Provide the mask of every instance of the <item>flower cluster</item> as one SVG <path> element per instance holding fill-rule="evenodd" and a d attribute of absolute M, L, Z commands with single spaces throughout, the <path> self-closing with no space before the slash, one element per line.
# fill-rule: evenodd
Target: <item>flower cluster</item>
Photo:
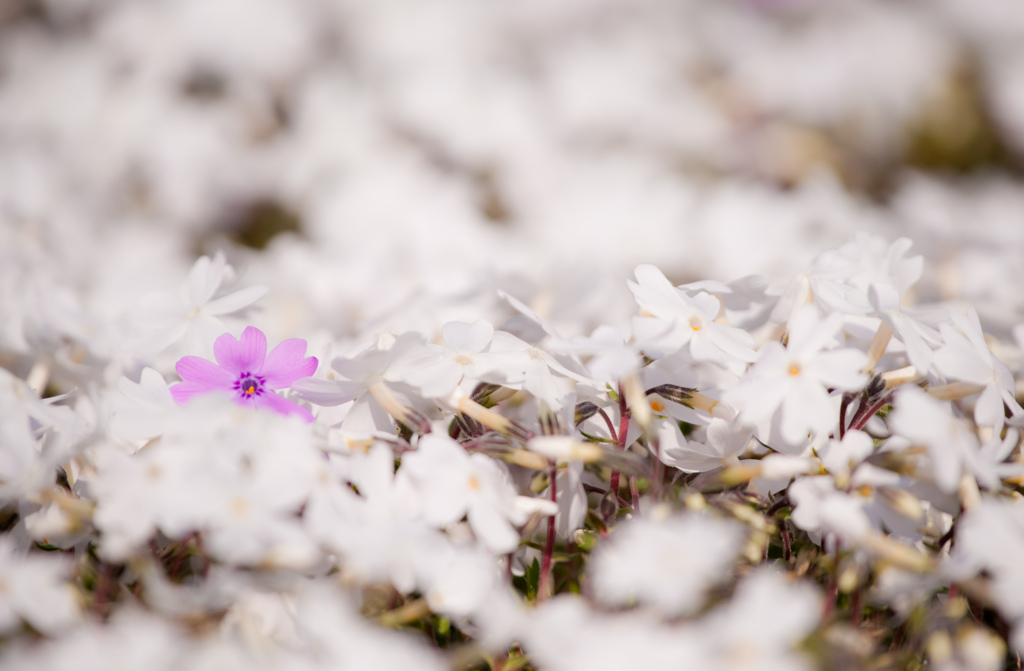
<path fill-rule="evenodd" d="M 542 669 L 609 668 L 638 663 L 655 668 L 686 658 L 698 668 L 812 668 L 803 641 L 816 640 L 821 663 L 867 658 L 906 635 L 918 641 L 904 653 L 936 664 L 994 668 L 1024 641 L 1024 607 L 1014 595 L 1023 511 L 1018 491 L 1024 472 L 1018 429 L 1024 422 L 1012 372 L 991 353 L 976 312 L 902 305 L 923 270 L 905 238 L 889 244 L 883 269 L 866 262 L 882 242 L 864 237 L 813 261 L 813 293 L 804 274 L 774 292 L 767 282 L 745 283 L 744 303 L 769 317 L 755 328 L 734 326 L 728 308 L 736 286 L 717 283 L 674 285 L 653 265 L 640 265 L 627 285 L 637 303 L 628 338 L 601 324 L 589 335 L 568 336 L 510 294 L 504 329 L 484 319 L 446 322 L 437 332 L 388 332 L 349 347 L 321 368 L 302 338 L 286 339 L 267 353 L 267 338 L 256 326 L 218 336 L 209 346 L 216 362 L 190 354 L 176 361 L 177 383 L 152 367 L 75 406 L 39 395 L 5 370 L 3 490 L 13 517 L 0 560 L 5 637 L 29 630 L 43 640 L 5 652 L 14 666 L 55 663 L 88 637 L 113 651 L 126 636 L 170 665 L 202 665 L 218 647 L 272 666 L 365 657 L 379 667 L 507 664 Z M 421 638 L 385 628 L 428 629 L 443 650 L 432 651 Z M 850 621 L 865 631 L 855 649 L 843 638 Z M 182 629 L 199 621 L 213 636 Z M 203 257 L 192 276 L 211 266 Z"/>
<path fill-rule="evenodd" d="M 1024 649 L 1024 293 L 1024 188 L 1024 4 L 991 0 L 794 0 L 505 2 L 366 0 L 0 0 L 0 668 L 565 670 L 590 669 L 1017 669 Z"/>

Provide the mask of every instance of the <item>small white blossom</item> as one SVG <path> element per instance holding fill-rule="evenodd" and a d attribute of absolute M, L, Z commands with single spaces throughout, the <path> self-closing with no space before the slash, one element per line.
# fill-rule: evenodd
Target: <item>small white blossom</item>
<path fill-rule="evenodd" d="M 689 515 L 660 521 L 644 519 L 621 524 L 613 535 L 595 551 L 590 567 L 597 599 L 607 603 L 623 606 L 635 599 L 668 616 L 692 613 L 700 607 L 708 591 L 728 574 L 730 562 L 739 554 L 745 539 L 742 528 L 734 523 L 703 516 Z"/>
<path fill-rule="evenodd" d="M 126 346 L 138 356 L 145 357 L 161 352 L 184 337 L 188 353 L 212 359 L 212 342 L 227 329 L 221 317 L 238 316 L 269 291 L 261 285 L 233 291 L 231 286 L 236 279 L 234 270 L 226 261 L 223 253 L 218 252 L 212 260 L 206 256 L 200 257 L 191 268 L 186 289 L 180 297 L 165 291 L 152 292 L 143 296 L 137 309 L 128 318 L 140 334 Z"/>

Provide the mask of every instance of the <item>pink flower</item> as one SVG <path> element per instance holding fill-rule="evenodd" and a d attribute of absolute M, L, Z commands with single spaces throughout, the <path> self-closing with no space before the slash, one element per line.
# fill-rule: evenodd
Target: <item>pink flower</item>
<path fill-rule="evenodd" d="M 182 405 L 197 394 L 221 391 L 229 393 L 239 404 L 255 408 L 264 407 L 283 415 L 299 415 L 309 422 L 314 420 L 311 412 L 272 392 L 289 387 L 296 380 L 313 375 L 319 363 L 315 357 L 305 357 L 306 341 L 301 339 L 291 339 L 281 342 L 267 355 L 267 343 L 265 335 L 257 328 L 250 326 L 243 331 L 240 341 L 228 333 L 223 334 L 214 342 L 214 354 L 217 364 L 196 356 L 185 356 L 176 363 L 176 370 L 183 381 L 172 386 L 170 390 L 175 401 Z"/>

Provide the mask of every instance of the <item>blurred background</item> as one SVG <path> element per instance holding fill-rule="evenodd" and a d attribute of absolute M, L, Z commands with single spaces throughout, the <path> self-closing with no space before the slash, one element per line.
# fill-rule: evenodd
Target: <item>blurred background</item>
<path fill-rule="evenodd" d="M 865 234 L 911 238 L 927 265 L 919 301 L 962 300 L 977 305 L 988 328 L 1001 335 L 1024 319 L 1024 4 L 1000 0 L 214 0 L 0 0 L 0 257 L 9 268 L 0 278 L 1 317 L 21 323 L 44 303 L 75 329 L 105 333 L 149 289 L 175 287 L 198 255 L 223 249 L 250 281 L 270 285 L 269 306 L 280 334 L 321 330 L 343 336 L 467 317 L 504 287 L 577 332 L 592 326 L 581 314 L 612 321 L 629 310 L 624 281 L 638 262 L 655 262 L 676 282 L 762 273 L 786 282 L 818 253 Z"/>

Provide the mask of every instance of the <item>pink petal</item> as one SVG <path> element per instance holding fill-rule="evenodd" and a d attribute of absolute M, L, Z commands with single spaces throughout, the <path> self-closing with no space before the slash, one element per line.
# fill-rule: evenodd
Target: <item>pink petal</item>
<path fill-rule="evenodd" d="M 307 422 L 313 422 L 314 418 L 310 411 L 272 392 L 267 392 L 254 399 L 254 403 L 256 407 L 263 407 L 285 416 L 296 415 L 303 418 Z"/>
<path fill-rule="evenodd" d="M 267 347 L 265 335 L 257 328 L 250 326 L 243 331 L 240 341 L 235 339 L 230 333 L 223 334 L 214 342 L 214 353 L 217 363 L 223 368 L 236 375 L 246 372 L 257 374 L 263 366 Z"/>
<path fill-rule="evenodd" d="M 307 346 L 306 341 L 298 338 L 283 341 L 274 348 L 266 358 L 260 374 L 266 378 L 267 384 L 271 389 L 279 389 L 288 387 L 296 380 L 313 375 L 317 369 L 318 361 L 315 357 L 304 357 Z"/>
<path fill-rule="evenodd" d="M 203 385 L 210 389 L 230 389 L 236 376 L 226 370 L 207 360 L 194 356 L 185 356 L 178 361 L 175 368 L 182 380 Z"/>
<path fill-rule="evenodd" d="M 213 387 L 201 382 L 185 381 L 170 386 L 170 392 L 172 397 L 179 405 L 183 405 L 195 396 L 211 392 L 226 391 L 219 387 Z"/>

